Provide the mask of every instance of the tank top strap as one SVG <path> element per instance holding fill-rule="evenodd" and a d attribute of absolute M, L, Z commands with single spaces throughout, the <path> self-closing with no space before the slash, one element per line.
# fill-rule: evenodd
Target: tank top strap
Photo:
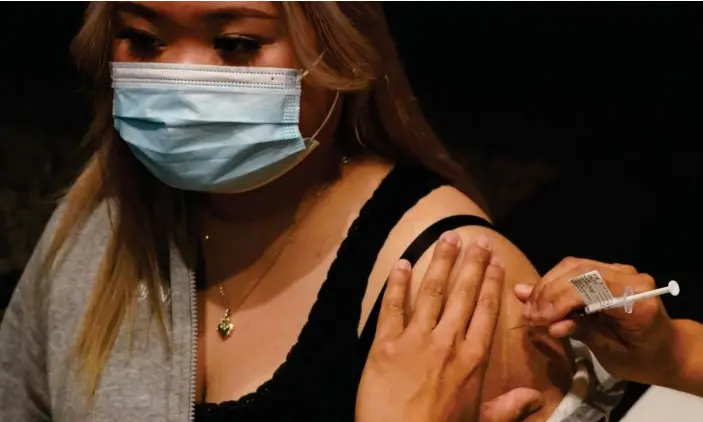
<path fill-rule="evenodd" d="M 495 227 L 488 221 L 480 217 L 473 215 L 455 215 L 447 217 L 436 222 L 421 233 L 410 245 L 403 254 L 401 259 L 406 259 L 414 266 L 421 257 L 439 238 L 444 232 L 467 226 L 479 226 L 488 228 L 497 231 Z M 360 354 L 365 360 L 372 345 L 375 334 L 383 296 L 387 286 L 385 283 L 374 305 L 362 331 L 359 341 L 359 348 Z"/>
<path fill-rule="evenodd" d="M 352 224 L 345 239 L 338 248 L 337 255 L 328 272 L 327 279 L 320 289 L 318 298 L 310 314 L 310 320 L 318 324 L 328 323 L 335 332 L 348 332 L 349 327 L 355 327 L 351 332 L 356 333 L 361 312 L 361 304 L 367 288 L 368 281 L 378 255 L 390 233 L 406 212 L 410 209 L 421 199 L 437 188 L 447 184 L 446 180 L 422 167 L 407 163 L 402 163 L 396 165 L 380 184 L 371 197 L 361 209 L 358 216 Z"/>
<path fill-rule="evenodd" d="M 282 390 L 296 391 L 291 385 L 286 384 L 282 380 L 305 379 L 305 397 L 298 397 L 300 407 L 305 400 L 314 400 L 308 406 L 325 406 L 325 414 L 336 415 L 326 420 L 353 421 L 355 398 L 364 358 L 367 352 L 359 349 L 358 327 L 361 315 L 361 304 L 367 288 L 369 278 L 379 253 L 391 231 L 407 211 L 436 188 L 448 184 L 445 180 L 421 167 L 408 164 L 398 164 L 384 179 L 363 207 L 348 231 L 347 236 L 338 249 L 336 258 L 332 264 L 297 342 L 289 352 L 286 362 L 274 376 Z M 329 388 L 334 388 L 335 394 L 330 394 Z M 324 397 L 324 404 L 320 403 L 320 397 Z"/>

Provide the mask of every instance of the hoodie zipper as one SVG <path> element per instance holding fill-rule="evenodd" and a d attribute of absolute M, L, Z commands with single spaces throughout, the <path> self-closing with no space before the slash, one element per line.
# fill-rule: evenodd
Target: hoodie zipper
<path fill-rule="evenodd" d="M 195 422 L 195 409 L 197 381 L 197 370 L 198 348 L 198 330 L 197 299 L 195 275 L 195 271 L 189 271 L 191 299 L 191 319 L 192 323 L 191 332 L 191 355 L 190 394 L 189 418 L 190 422 Z"/>

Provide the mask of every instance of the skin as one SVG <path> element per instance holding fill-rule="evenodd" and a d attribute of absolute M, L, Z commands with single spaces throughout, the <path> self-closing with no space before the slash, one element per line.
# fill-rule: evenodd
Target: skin
<path fill-rule="evenodd" d="M 478 412 L 483 422 L 512 422 L 538 410 L 542 405 L 541 394 L 536 390 L 518 388 L 479 406 L 481 387 L 500 309 L 505 272 L 500 261 L 492 257 L 486 238 L 463 249 L 457 233 L 448 232 L 443 234 L 433 254 L 432 260 L 424 276 L 413 313 L 408 315 L 405 305 L 412 275 L 410 263 L 404 260 L 399 261 L 390 273 L 379 316 L 377 331 L 360 384 L 355 414 L 357 421 L 378 420 L 388 422 L 443 422 L 449 420 L 474 420 Z M 458 258 L 463 251 L 464 259 L 459 263 Z"/>
<path fill-rule="evenodd" d="M 199 294 L 199 318 L 198 401 L 217 402 L 235 399 L 252 391 L 269 379 L 296 341 L 339 246 L 356 215 L 392 166 L 374 158 L 359 158 L 344 166 L 331 136 L 338 124 L 343 98 L 317 138 L 321 145 L 308 158 L 285 176 L 255 191 L 234 195 L 207 195 L 203 225 L 209 239 L 203 244 L 208 287 Z M 195 2 L 191 3 L 147 2 L 124 7 L 119 13 L 112 60 L 245 66 L 298 67 L 289 40 L 281 33 L 276 8 L 268 2 Z M 544 394 L 544 407 L 529 420 L 544 420 L 552 412 L 570 384 L 571 368 L 563 346 L 556 342 L 546 354 L 529 341 L 526 330 L 508 330 L 521 320 L 521 305 L 511 292 L 515 283 L 536 283 L 539 278 L 531 264 L 515 246 L 494 231 L 475 226 L 455 230 L 464 245 L 470 244 L 483 235 L 504 264 L 506 274 L 499 317 L 480 399 L 485 402 L 517 387 L 533 387 Z M 361 329 L 389 273 L 411 241 L 435 221 L 454 214 L 471 214 L 486 217 L 480 207 L 453 187 L 442 187 L 424 198 L 399 221 L 380 253 L 372 273 L 362 305 Z M 303 136 L 310 136 L 319 128 L 333 103 L 334 93 L 317 89 L 304 82 L 300 126 Z M 233 311 L 234 333 L 224 342 L 214 332 L 225 310 L 219 286 L 220 282 Z M 412 307 L 432 254 L 430 249 L 416 265 L 409 285 L 408 306 Z M 260 45 L 247 41 L 241 41 L 241 37 L 260 39 Z"/>
<path fill-rule="evenodd" d="M 515 295 L 525 303 L 524 315 L 527 322 L 537 327 L 546 327 L 546 333 L 553 338 L 561 338 L 571 335 L 587 344 L 604 367 L 612 374 L 620 378 L 647 384 L 661 385 L 703 397 L 703 325 L 693 321 L 670 319 L 659 297 L 649 298 L 636 302 L 630 315 L 619 308 L 604 311 L 593 316 L 573 320 L 564 318 L 568 313 L 584 305 L 584 301 L 570 281 L 573 278 L 591 271 L 598 271 L 610 290 L 617 296 L 621 295 L 628 286 L 638 293 L 658 288 L 651 276 L 638 272 L 632 265 L 610 264 L 585 259 L 567 258 L 548 272 L 537 285 L 515 285 Z M 536 336 L 538 341 L 544 337 Z"/>

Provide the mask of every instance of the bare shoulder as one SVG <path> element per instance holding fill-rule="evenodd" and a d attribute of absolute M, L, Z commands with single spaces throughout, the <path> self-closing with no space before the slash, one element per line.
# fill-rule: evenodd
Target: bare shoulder
<path fill-rule="evenodd" d="M 490 221 L 487 215 L 473 200 L 457 189 L 451 186 L 444 186 L 435 190 L 418 202 L 413 208 L 409 210 L 392 231 L 378 258 L 372 274 L 363 307 L 362 321 L 365 321 L 392 267 L 414 239 L 435 222 L 450 216 L 459 215 L 474 215 Z M 537 281 L 538 275 L 533 266 L 521 251 L 507 239 L 494 230 L 479 226 L 466 226 L 456 229 L 465 245 L 484 235 L 488 238 L 494 250 L 506 267 L 506 285 L 522 282 Z M 411 300 L 415 297 L 423 275 L 429 263 L 434 247 L 430 247 L 414 266 Z"/>
<path fill-rule="evenodd" d="M 525 330 L 511 330 L 521 322 L 523 307 L 511 291 L 516 283 L 537 283 L 539 275 L 527 257 L 510 241 L 494 230 L 479 226 L 466 226 L 455 230 L 460 236 L 465 246 L 483 236 L 488 238 L 495 255 L 504 263 L 506 276 L 499 318 L 491 349 L 489 368 L 484 380 L 482 395 L 487 401 L 516 387 L 531 387 L 543 392 L 547 405 L 535 416 L 535 420 L 544 419 L 552 412 L 571 383 L 571 361 L 563 345 L 555 343 L 550 346 L 548 353 L 534 347 Z M 422 199 L 402 217 L 390 234 L 376 261 L 362 305 L 362 315 L 359 330 L 364 326 L 392 267 L 415 238 L 437 221 L 455 215 L 473 215 L 489 220 L 485 212 L 470 198 L 452 186 L 444 186 L 435 190 Z M 423 277 L 430 261 L 434 246 L 428 249 L 414 266 L 409 306 L 413 305 Z"/>

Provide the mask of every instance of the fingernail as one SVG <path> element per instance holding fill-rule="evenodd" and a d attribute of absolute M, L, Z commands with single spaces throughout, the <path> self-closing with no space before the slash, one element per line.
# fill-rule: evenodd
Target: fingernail
<path fill-rule="evenodd" d="M 411 270 L 411 266 L 409 262 L 405 259 L 401 259 L 396 263 L 395 267 L 396 269 L 401 271 L 406 272 Z"/>
<path fill-rule="evenodd" d="M 446 232 L 439 238 L 443 241 L 452 245 L 456 246 L 460 246 L 461 242 L 460 238 L 455 232 L 449 231 L 450 232 Z"/>
<path fill-rule="evenodd" d="M 533 287 L 531 286 L 532 285 L 519 283 L 514 286 L 515 291 L 522 295 L 529 295 L 531 292 Z"/>
<path fill-rule="evenodd" d="M 476 244 L 481 248 L 489 250 L 490 248 L 490 242 L 487 236 L 481 236 L 476 240 Z"/>
<path fill-rule="evenodd" d="M 491 265 L 500 268 L 504 268 L 503 262 L 497 257 L 492 257 L 490 264 Z"/>
<path fill-rule="evenodd" d="M 530 302 L 528 302 L 524 305 L 523 316 L 525 319 L 529 319 L 530 316 L 531 306 Z"/>

